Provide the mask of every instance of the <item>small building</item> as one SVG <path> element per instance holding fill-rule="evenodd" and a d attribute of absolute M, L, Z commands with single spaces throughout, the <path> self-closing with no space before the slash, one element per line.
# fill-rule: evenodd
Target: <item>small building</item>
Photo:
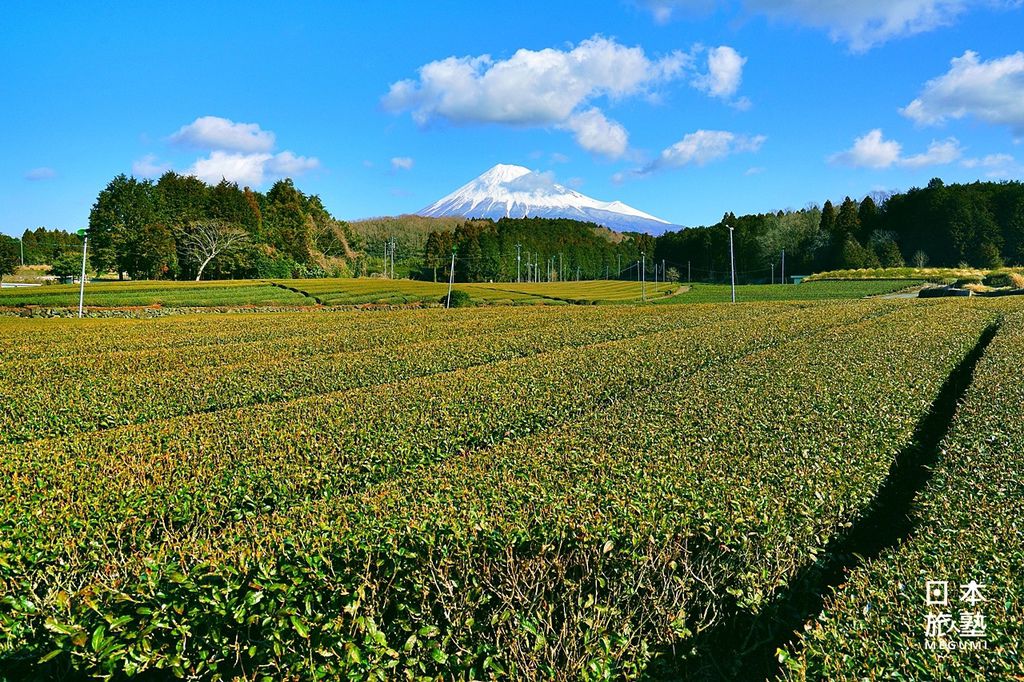
<path fill-rule="evenodd" d="M 799 284 L 803 282 L 803 280 L 810 276 L 806 275 L 791 275 L 790 278 L 792 284 Z"/>

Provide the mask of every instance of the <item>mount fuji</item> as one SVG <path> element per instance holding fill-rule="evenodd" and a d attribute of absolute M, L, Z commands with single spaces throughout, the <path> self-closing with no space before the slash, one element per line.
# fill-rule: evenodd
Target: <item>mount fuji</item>
<path fill-rule="evenodd" d="M 619 231 L 633 231 L 659 233 L 674 227 L 671 223 L 617 201 L 607 202 L 599 201 L 556 183 L 546 174 L 532 171 L 524 166 L 498 164 L 467 184 L 418 212 L 420 216 L 432 217 L 455 216 L 498 219 L 507 217 L 516 218 L 526 217 L 565 218 L 595 223 Z"/>

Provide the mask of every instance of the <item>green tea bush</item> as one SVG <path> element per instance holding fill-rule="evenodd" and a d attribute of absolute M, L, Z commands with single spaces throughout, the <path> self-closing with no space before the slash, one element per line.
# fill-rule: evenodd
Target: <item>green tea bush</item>
<path fill-rule="evenodd" d="M 914 510 L 916 528 L 908 541 L 852 572 L 826 604 L 825 608 L 783 655 L 789 679 L 925 679 L 974 680 L 1017 679 L 1024 677 L 1024 590 L 1019 577 L 1024 574 L 1024 488 L 1020 475 L 1024 454 L 1024 425 L 1019 417 L 1024 398 L 1024 384 L 1020 372 L 1024 341 L 1024 315 L 1008 305 L 1006 319 L 974 371 L 973 379 L 941 448 L 933 475 L 919 495 Z M 947 582 L 948 603 L 929 605 L 926 593 L 927 581 Z M 973 580 L 984 585 L 980 592 L 983 602 L 964 602 L 964 585 Z M 984 623 L 972 622 L 966 635 L 962 619 L 964 612 L 981 615 Z M 951 620 L 943 626 L 939 618 L 944 612 Z"/>

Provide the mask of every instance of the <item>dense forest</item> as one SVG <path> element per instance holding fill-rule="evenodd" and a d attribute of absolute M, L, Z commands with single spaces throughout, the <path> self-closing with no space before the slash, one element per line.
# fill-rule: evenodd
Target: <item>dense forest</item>
<path fill-rule="evenodd" d="M 470 282 L 530 280 L 577 280 L 636 275 L 635 263 L 644 249 L 650 258 L 655 240 L 647 234 L 620 235 L 592 224 L 565 219 L 527 218 L 521 219 L 504 219 L 493 222 L 489 220 L 461 224 L 453 232 L 435 231 L 428 235 L 424 251 L 423 272 L 425 278 L 446 279 L 450 271 L 452 255 L 454 250 L 456 280 Z"/>
<path fill-rule="evenodd" d="M 926 187 L 889 195 L 876 195 L 801 209 L 737 217 L 729 212 L 715 225 L 682 229 L 659 236 L 616 233 L 596 225 L 563 219 L 504 219 L 497 221 L 401 216 L 346 222 L 331 217 L 317 196 L 304 194 L 289 180 L 278 181 L 265 194 L 224 181 L 212 187 L 195 178 L 168 172 L 155 182 L 118 175 L 100 193 L 91 211 L 88 229 L 91 266 L 98 272 L 140 278 L 205 279 L 263 277 L 377 276 L 447 279 L 454 249 L 457 281 L 551 279 L 636 278 L 640 253 L 645 254 L 647 277 L 725 282 L 729 276 L 729 226 L 733 227 L 736 265 L 740 283 L 780 281 L 784 251 L 787 276 L 833 269 L 915 266 L 969 266 L 987 268 L 1024 265 L 1024 186 L 1021 182 L 953 184 L 934 179 Z M 24 264 L 50 264 L 57 275 L 75 274 L 81 247 L 80 238 L 63 230 L 26 230 L 21 241 L 0 237 L 0 273 L 12 273 L 24 256 Z"/>
<path fill-rule="evenodd" d="M 134 278 L 194 278 L 201 274 L 209 278 L 227 278 L 350 275 L 349 265 L 354 255 L 349 246 L 347 225 L 331 217 L 317 196 L 304 194 L 288 179 L 276 182 L 265 194 L 224 181 L 212 187 L 195 177 L 166 172 L 156 183 L 118 175 L 101 191 L 89 215 L 90 261 L 99 272 L 114 272 Z"/>
<path fill-rule="evenodd" d="M 781 275 L 782 253 L 784 249 L 787 275 L 806 274 L 834 269 L 915 266 L 998 268 L 1004 265 L 1024 266 L 1024 184 L 1018 182 L 947 185 L 935 178 L 926 187 L 887 196 L 869 196 L 858 202 L 848 197 L 837 207 L 827 200 L 822 207 L 813 206 L 800 210 L 737 217 L 728 213 L 715 225 L 667 233 L 656 240 L 655 257 L 683 269 L 690 265 L 694 280 L 725 281 L 729 276 L 729 226 L 733 226 L 736 266 L 741 282 L 764 282 Z"/>

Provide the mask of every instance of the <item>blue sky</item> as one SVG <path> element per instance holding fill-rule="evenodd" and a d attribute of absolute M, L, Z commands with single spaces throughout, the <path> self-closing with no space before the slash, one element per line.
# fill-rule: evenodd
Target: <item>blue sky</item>
<path fill-rule="evenodd" d="M 40 225 L 73 230 L 85 226 L 97 193 L 118 172 L 155 177 L 165 168 L 267 188 L 277 176 L 293 174 L 300 189 L 320 195 L 333 215 L 347 219 L 416 211 L 500 162 L 530 166 L 601 200 L 617 199 L 679 225 L 714 223 L 725 212 L 760 212 L 927 184 L 928 180 L 1022 179 L 1024 171 L 1024 9 L 1020 0 L 673 0 L 628 0 L 591 3 L 519 2 L 514 3 L 408 2 L 376 3 L 7 3 L 1 11 L 0 98 L 0 231 L 13 235 Z"/>

